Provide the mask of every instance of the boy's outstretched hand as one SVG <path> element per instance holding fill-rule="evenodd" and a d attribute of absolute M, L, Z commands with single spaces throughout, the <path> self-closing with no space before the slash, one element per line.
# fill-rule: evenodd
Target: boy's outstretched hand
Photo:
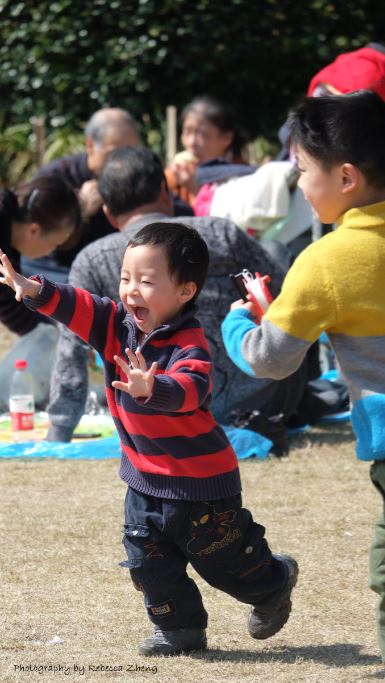
<path fill-rule="evenodd" d="M 27 278 L 15 271 L 9 259 L 4 252 L 0 248 L 0 284 L 7 285 L 15 291 L 15 297 L 17 301 L 21 301 L 24 296 L 28 296 L 34 299 L 39 293 L 41 284 L 34 280 Z"/>
<path fill-rule="evenodd" d="M 134 398 L 148 398 L 152 393 L 157 364 L 155 361 L 148 370 L 144 358 L 139 349 L 135 354 L 128 348 L 125 349 L 126 353 L 128 357 L 130 364 L 118 356 L 114 356 L 115 361 L 127 376 L 127 382 L 117 381 L 112 382 L 113 387 L 130 394 Z"/>

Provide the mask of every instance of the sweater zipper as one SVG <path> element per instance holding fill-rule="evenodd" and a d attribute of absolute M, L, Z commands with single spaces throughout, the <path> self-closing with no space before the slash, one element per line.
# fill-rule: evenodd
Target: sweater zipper
<path fill-rule="evenodd" d="M 163 330 L 166 326 L 161 326 L 163 327 L 158 327 L 153 330 L 145 336 L 143 340 L 141 345 L 136 346 L 136 351 L 138 351 L 142 352 L 142 350 L 149 340 L 153 338 L 159 331 Z M 136 332 L 135 330 L 135 343 L 136 341 Z"/>

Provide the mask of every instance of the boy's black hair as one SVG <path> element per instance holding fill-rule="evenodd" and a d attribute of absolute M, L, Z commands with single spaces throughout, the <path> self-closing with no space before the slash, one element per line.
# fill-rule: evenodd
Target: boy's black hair
<path fill-rule="evenodd" d="M 288 121 L 292 142 L 299 145 L 307 153 L 319 161 L 325 169 L 343 163 L 351 163 L 360 170 L 369 184 L 378 188 L 385 187 L 385 102 L 374 92 L 363 90 L 343 95 L 319 97 L 306 97 L 290 112 Z"/>
<path fill-rule="evenodd" d="M 169 273 L 179 284 L 192 281 L 196 284 L 197 290 L 194 296 L 188 303 L 193 304 L 198 297 L 206 278 L 209 261 L 209 253 L 206 243 L 197 230 L 176 222 L 156 222 L 148 225 L 141 229 L 128 243 L 127 248 L 131 248 L 144 245 L 164 246 L 168 262 Z"/>
<path fill-rule="evenodd" d="M 98 179 L 98 188 L 104 202 L 112 215 L 116 217 L 129 213 L 141 206 L 155 202 L 160 194 L 162 183 L 167 187 L 166 181 L 161 161 L 152 151 L 144 147 L 128 147 L 113 150 L 109 155 Z"/>

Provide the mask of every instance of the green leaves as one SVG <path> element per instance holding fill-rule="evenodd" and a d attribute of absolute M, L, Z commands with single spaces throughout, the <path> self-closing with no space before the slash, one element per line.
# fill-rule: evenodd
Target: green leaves
<path fill-rule="evenodd" d="M 238 112 L 240 121 L 254 139 L 258 134 L 274 139 L 288 109 L 299 95 L 305 92 L 311 76 L 340 52 L 357 48 L 371 40 L 382 39 L 375 33 L 382 24 L 382 10 L 368 0 L 346 0 L 343 4 L 327 0 L 230 0 L 196 0 L 195 4 L 187 0 L 85 0 L 81 4 L 68 0 L 9 1 L 0 3 L 0 91 L 3 127 L 27 122 L 33 116 L 45 116 L 48 133 L 52 128 L 52 121 L 59 117 L 69 129 L 78 132 L 94 110 L 106 105 L 115 105 L 127 108 L 142 125 L 144 142 L 157 140 L 156 151 L 162 151 L 165 111 L 167 104 L 174 104 L 180 109 L 195 95 L 207 92 L 232 103 Z"/>

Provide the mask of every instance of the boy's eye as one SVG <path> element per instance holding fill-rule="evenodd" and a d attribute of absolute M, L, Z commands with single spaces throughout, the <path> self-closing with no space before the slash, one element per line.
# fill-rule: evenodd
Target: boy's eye
<path fill-rule="evenodd" d="M 149 285 L 154 284 L 150 281 L 146 280 L 142 280 L 141 283 L 144 284 Z"/>

